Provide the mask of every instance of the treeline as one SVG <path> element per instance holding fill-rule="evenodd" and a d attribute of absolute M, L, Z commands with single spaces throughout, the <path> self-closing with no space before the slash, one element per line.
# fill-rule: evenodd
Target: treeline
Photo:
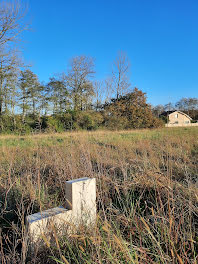
<path fill-rule="evenodd" d="M 19 39 L 23 31 L 27 29 L 27 25 L 24 18 L 26 13 L 20 5 L 18 1 L 14 2 L 1 2 L 0 9 L 0 133 L 7 133 L 15 132 L 20 133 L 25 133 L 39 131 L 60 131 L 80 129 L 96 129 L 100 127 L 104 128 L 117 129 L 149 127 L 159 126 L 161 124 L 159 120 L 153 116 L 150 105 L 146 103 L 146 95 L 137 89 L 132 90 L 129 80 L 130 70 L 130 64 L 128 58 L 125 53 L 119 52 L 117 57 L 112 64 L 112 70 L 110 75 L 106 77 L 104 81 L 96 81 L 95 76 L 95 62 L 92 57 L 84 56 L 77 56 L 72 58 L 69 63 L 66 71 L 50 77 L 48 83 L 41 82 L 36 74 L 22 61 L 18 48 Z"/>
<path fill-rule="evenodd" d="M 49 131 L 61 132 L 66 130 L 87 129 L 107 128 L 114 129 L 127 129 L 132 128 L 155 127 L 163 124 L 152 114 L 151 107 L 146 101 L 146 94 L 136 88 L 130 92 L 129 73 L 129 62 L 127 56 L 121 51 L 113 64 L 113 70 L 111 75 L 103 82 L 95 81 L 95 67 L 93 58 L 86 56 L 77 56 L 71 59 L 67 71 L 56 75 L 50 78 L 48 83 L 45 84 L 39 81 L 38 76 L 29 69 L 21 69 L 20 64 L 13 63 L 17 61 L 16 56 L 12 54 L 0 57 L 0 131 L 6 133 L 14 132 L 23 133 Z"/>
<path fill-rule="evenodd" d="M 187 114 L 192 118 L 194 122 L 197 121 L 198 121 L 198 98 L 181 98 L 181 99 L 174 104 L 174 103 L 169 102 L 168 104 L 162 105 L 158 105 L 152 108 L 152 110 L 154 114 L 156 117 L 160 117 L 164 112 L 167 112 L 177 110 L 181 111 Z"/>
<path fill-rule="evenodd" d="M 23 133 L 48 131 L 49 132 L 53 131 L 58 132 L 69 130 L 84 129 L 90 130 L 99 128 L 120 129 L 156 127 L 162 125 L 159 119 L 155 117 L 152 112 L 151 107 L 146 101 L 146 94 L 136 88 L 129 92 L 127 92 L 130 86 L 121 73 L 118 74 L 119 78 L 117 79 L 115 72 L 106 82 L 98 82 L 93 79 L 95 71 L 93 58 L 85 56 L 77 56 L 71 60 L 67 72 L 51 77 L 48 83 L 44 84 L 39 81 L 38 76 L 29 69 L 15 71 L 10 67 L 9 74 L 3 75 L 1 70 L 0 80 L 1 78 L 0 109 L 0 131 L 6 133 L 14 132 Z M 109 98 L 108 90 L 111 83 L 111 93 L 115 98 Z M 120 54 L 118 58 L 121 61 L 123 54 Z"/>

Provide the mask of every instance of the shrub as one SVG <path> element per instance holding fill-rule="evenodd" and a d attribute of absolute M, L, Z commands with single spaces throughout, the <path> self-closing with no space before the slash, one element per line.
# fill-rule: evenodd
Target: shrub
<path fill-rule="evenodd" d="M 46 130 L 49 132 L 63 132 L 64 130 L 64 125 L 61 121 L 60 118 L 52 116 L 47 117 L 47 121 L 46 119 L 47 126 Z"/>
<path fill-rule="evenodd" d="M 89 130 L 93 130 L 97 129 L 100 125 L 102 123 L 103 119 L 102 115 L 100 113 L 88 112 L 79 112 L 77 116 L 77 123 L 80 128 Z"/>
<path fill-rule="evenodd" d="M 105 105 L 104 107 L 105 123 L 108 128 L 110 123 L 110 127 L 118 128 L 122 129 L 139 128 L 144 128 L 157 127 L 162 125 L 162 122 L 157 119 L 153 114 L 151 109 L 151 105 L 146 102 L 146 98 L 145 93 L 135 88 L 133 92 L 129 93 L 128 94 L 117 99 L 112 99 L 110 103 Z"/>

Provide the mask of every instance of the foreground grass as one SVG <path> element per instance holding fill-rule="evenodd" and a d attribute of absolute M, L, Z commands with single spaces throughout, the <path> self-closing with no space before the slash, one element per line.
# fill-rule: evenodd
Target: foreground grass
<path fill-rule="evenodd" d="M 1 230 L 0 243 L 0 255 L 3 263 L 197 263 L 198 241 L 198 128 L 182 128 L 112 132 L 108 131 L 82 132 L 25 136 L 0 136 L 0 189 L 0 204 L 1 208 L 0 221 Z M 32 256 L 28 250 L 28 244 L 24 222 L 25 216 L 30 213 L 65 203 L 64 190 L 64 181 L 81 177 L 97 177 L 97 192 L 98 218 L 97 225 L 91 230 L 81 227 L 77 234 L 59 237 L 53 232 L 52 241 L 44 240 L 45 248 L 38 248 Z"/>

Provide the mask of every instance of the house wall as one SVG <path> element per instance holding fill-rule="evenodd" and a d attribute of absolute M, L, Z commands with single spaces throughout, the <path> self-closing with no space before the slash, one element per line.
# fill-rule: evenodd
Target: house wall
<path fill-rule="evenodd" d="M 168 124 L 171 125 L 189 125 L 191 123 L 191 119 L 185 115 L 178 112 L 174 112 L 169 115 L 169 119 Z"/>

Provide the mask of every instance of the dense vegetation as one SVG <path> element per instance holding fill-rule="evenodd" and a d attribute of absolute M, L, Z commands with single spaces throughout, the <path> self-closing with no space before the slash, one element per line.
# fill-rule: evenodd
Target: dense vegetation
<path fill-rule="evenodd" d="M 0 183 L 1 189 L 0 202 L 1 206 L 0 223 L 1 227 L 0 248 L 2 263 L 113 263 L 154 263 L 196 263 L 198 248 L 198 199 L 197 181 L 198 171 L 198 129 L 194 128 L 182 128 L 112 132 L 108 131 L 82 132 L 28 136 L 0 136 L 0 143 L 1 152 L 0 161 L 0 170 L 1 174 Z M 63 181 L 85 176 L 97 178 L 97 199 L 98 217 L 97 224 L 94 229 L 90 230 L 83 227 L 77 233 L 66 236 L 57 237 L 54 230 L 50 241 L 44 237 L 44 247 L 34 251 L 32 255 L 28 248 L 28 243 L 24 220 L 27 214 L 59 205 L 65 205 Z"/>
<path fill-rule="evenodd" d="M 35 113 L 24 115 L 3 115 L 0 117 L 1 133 L 16 133 L 23 134 L 32 132 L 36 133 L 47 132 L 59 132 L 83 129 L 88 130 L 94 130 L 100 128 L 106 128 L 114 130 L 117 129 L 144 128 L 150 128 L 163 126 L 163 122 L 159 118 L 154 116 L 152 112 L 151 107 L 146 101 L 145 94 L 136 88 L 132 92 L 120 97 L 117 99 L 113 99 L 108 103 L 101 105 L 100 110 L 89 109 L 85 111 L 81 110 L 70 109 L 49 115 L 44 115 L 42 116 Z"/>

